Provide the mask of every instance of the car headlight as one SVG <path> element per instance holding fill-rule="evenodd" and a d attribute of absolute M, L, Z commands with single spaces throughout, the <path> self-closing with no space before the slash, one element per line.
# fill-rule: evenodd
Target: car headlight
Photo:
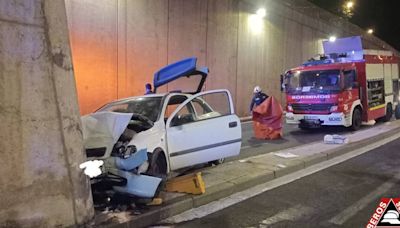
<path fill-rule="evenodd" d="M 118 149 L 118 153 L 119 157 L 123 158 L 127 158 L 131 156 L 131 154 L 135 153 L 137 150 L 136 146 L 132 145 L 127 146 L 125 147 L 124 145 L 119 148 Z"/>

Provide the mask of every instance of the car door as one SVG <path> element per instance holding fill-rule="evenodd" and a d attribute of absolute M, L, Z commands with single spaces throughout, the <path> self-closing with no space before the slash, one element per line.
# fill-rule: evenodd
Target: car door
<path fill-rule="evenodd" d="M 170 161 L 170 169 L 174 170 L 185 167 L 208 162 L 222 158 L 238 155 L 240 151 L 241 143 L 241 126 L 239 118 L 234 113 L 232 99 L 228 90 L 214 90 L 197 94 L 189 98 L 178 107 L 167 120 L 166 126 L 167 144 Z"/>

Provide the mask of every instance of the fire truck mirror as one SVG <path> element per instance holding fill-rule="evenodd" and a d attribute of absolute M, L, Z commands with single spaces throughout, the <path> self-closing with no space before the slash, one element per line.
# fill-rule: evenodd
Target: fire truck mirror
<path fill-rule="evenodd" d="M 286 88 L 284 81 L 284 77 L 281 73 L 280 77 L 281 89 L 280 88 L 281 92 L 284 92 L 285 90 L 285 86 Z"/>
<path fill-rule="evenodd" d="M 355 81 L 354 83 L 353 81 L 352 87 L 355 88 L 359 88 L 360 84 L 359 86 L 359 82 Z"/>

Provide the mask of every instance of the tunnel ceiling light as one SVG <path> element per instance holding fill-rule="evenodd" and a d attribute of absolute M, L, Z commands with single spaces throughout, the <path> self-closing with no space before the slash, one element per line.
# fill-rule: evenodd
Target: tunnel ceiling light
<path fill-rule="evenodd" d="M 329 39 L 330 42 L 335 42 L 336 40 L 336 36 L 330 36 Z"/>
<path fill-rule="evenodd" d="M 372 29 L 368 29 L 367 32 L 369 34 L 373 34 L 374 30 Z"/>
<path fill-rule="evenodd" d="M 264 18 L 266 15 L 266 9 L 265 8 L 261 8 L 256 11 L 256 15 L 260 17 L 260 18 Z"/>
<path fill-rule="evenodd" d="M 264 22 L 263 18 L 262 18 L 256 14 L 253 14 L 248 17 L 248 24 L 250 29 L 253 33 L 254 34 L 261 34 L 264 30 Z"/>
<path fill-rule="evenodd" d="M 346 4 L 346 8 L 349 9 L 353 8 L 354 4 L 354 2 L 352 1 L 348 1 Z"/>

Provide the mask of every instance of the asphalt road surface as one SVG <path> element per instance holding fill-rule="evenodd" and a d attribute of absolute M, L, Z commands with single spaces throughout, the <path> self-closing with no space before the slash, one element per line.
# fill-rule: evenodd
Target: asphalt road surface
<path fill-rule="evenodd" d="M 400 197 L 400 138 L 390 143 L 339 164 L 271 190 L 201 218 L 178 224 L 168 224 L 175 227 L 305 227 L 365 227 L 379 203 L 380 197 Z"/>

